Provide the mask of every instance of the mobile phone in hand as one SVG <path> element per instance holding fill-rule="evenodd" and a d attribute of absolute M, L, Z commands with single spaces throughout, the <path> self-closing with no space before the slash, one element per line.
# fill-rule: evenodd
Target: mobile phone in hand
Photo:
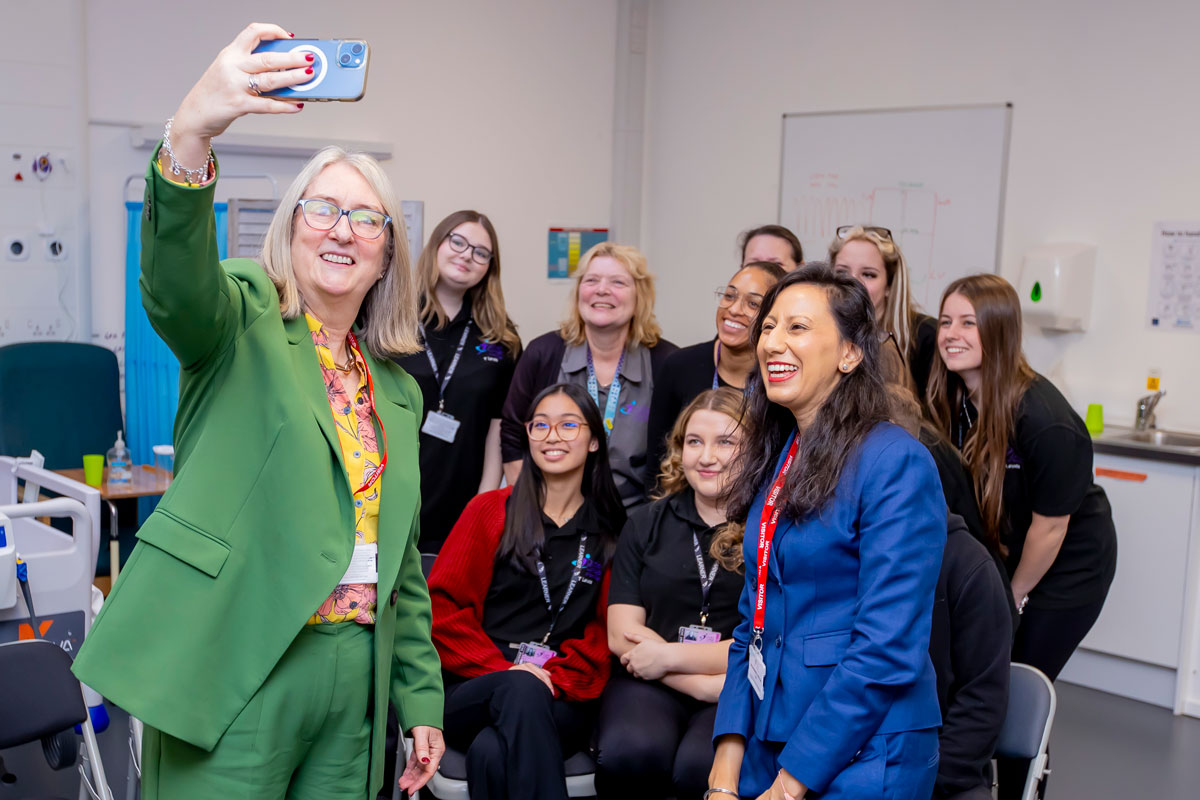
<path fill-rule="evenodd" d="M 333 101 L 352 102 L 360 100 L 364 96 L 368 69 L 369 47 L 365 41 L 354 39 L 276 39 L 261 43 L 253 52 L 299 52 L 313 55 L 313 76 L 308 82 L 261 93 L 266 96 L 297 100 L 305 102 Z"/>

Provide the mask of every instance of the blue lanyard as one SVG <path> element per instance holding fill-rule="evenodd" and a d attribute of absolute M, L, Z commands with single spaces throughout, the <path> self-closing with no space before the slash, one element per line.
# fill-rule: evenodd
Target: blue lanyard
<path fill-rule="evenodd" d="M 620 358 L 609 389 L 604 412 L 604 423 L 606 435 L 611 436 L 618 405 L 621 385 L 620 380 L 620 374 L 625 358 L 625 351 L 623 350 Z M 587 351 L 587 390 L 599 409 L 600 406 L 599 395 L 599 386 L 589 345 Z"/>
<path fill-rule="evenodd" d="M 719 388 L 719 375 L 718 370 L 721 347 L 719 340 L 716 345 L 716 354 L 714 364 L 714 369 L 711 389 L 715 390 Z"/>

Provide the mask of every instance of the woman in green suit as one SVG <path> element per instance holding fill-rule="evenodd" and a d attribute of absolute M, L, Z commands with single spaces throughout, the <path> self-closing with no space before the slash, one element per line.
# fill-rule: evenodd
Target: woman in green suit
<path fill-rule="evenodd" d="M 74 663 L 79 677 L 147 724 L 143 755 L 143 798 L 207 799 L 373 798 L 382 785 L 384 726 L 389 699 L 416 744 L 399 786 L 415 791 L 434 773 L 443 751 L 441 666 L 430 639 L 430 607 L 418 552 L 417 422 L 421 419 L 421 394 L 414 380 L 389 358 L 417 350 L 417 317 L 398 202 L 383 171 L 369 156 L 328 148 L 315 155 L 285 194 L 268 231 L 261 260 L 218 260 L 212 202 L 217 171 L 209 141 L 246 113 L 297 113 L 302 106 L 258 95 L 312 78 L 304 53 L 252 54 L 259 42 L 290 36 L 277 26 L 255 24 L 224 49 L 180 105 L 149 168 L 144 208 L 141 290 L 150 321 L 181 362 L 180 403 L 175 427 L 176 479 L 138 535 L 140 541 Z"/>

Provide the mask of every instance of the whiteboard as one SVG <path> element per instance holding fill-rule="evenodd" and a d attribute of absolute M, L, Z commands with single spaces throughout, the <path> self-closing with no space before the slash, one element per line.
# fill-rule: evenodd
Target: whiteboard
<path fill-rule="evenodd" d="M 913 300 L 927 312 L 935 314 L 944 286 L 960 276 L 998 270 L 1011 109 L 1011 103 L 998 105 L 790 114 L 783 117 L 779 220 L 799 236 L 807 260 L 824 260 L 839 225 L 877 224 L 891 230 L 909 265 Z"/>

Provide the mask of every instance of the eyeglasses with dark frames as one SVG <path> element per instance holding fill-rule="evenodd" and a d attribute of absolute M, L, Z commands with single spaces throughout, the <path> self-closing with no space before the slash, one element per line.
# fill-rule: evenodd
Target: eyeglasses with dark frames
<path fill-rule="evenodd" d="M 577 439 L 582 428 L 587 427 L 587 423 L 575 420 L 561 420 L 555 424 L 542 420 L 531 420 L 525 425 L 530 441 L 545 441 L 549 436 L 552 429 L 560 440 L 567 442 Z"/>
<path fill-rule="evenodd" d="M 892 233 L 890 229 L 878 226 L 848 225 L 844 225 L 837 228 L 836 233 L 838 239 L 846 239 L 854 229 L 861 228 L 864 232 L 876 234 L 884 239 L 892 240 Z"/>
<path fill-rule="evenodd" d="M 352 234 L 364 239 L 375 239 L 382 235 L 392 221 L 392 217 L 373 209 L 342 209 L 330 202 L 318 199 L 300 199 L 297 204 L 307 225 L 316 230 L 330 230 L 338 224 L 342 216 L 347 216 Z"/>
<path fill-rule="evenodd" d="M 451 232 L 447 237 L 449 245 L 454 252 L 458 253 L 462 253 L 470 249 L 472 260 L 481 265 L 488 265 L 491 261 L 493 255 L 492 251 L 485 247 L 472 245 L 467 239 L 459 234 Z"/>
<path fill-rule="evenodd" d="M 756 293 L 740 293 L 735 287 L 727 286 L 716 289 L 715 294 L 720 308 L 727 308 L 732 306 L 737 302 L 739 297 L 743 298 L 744 305 L 752 312 L 757 314 L 763 302 L 763 295 Z"/>

